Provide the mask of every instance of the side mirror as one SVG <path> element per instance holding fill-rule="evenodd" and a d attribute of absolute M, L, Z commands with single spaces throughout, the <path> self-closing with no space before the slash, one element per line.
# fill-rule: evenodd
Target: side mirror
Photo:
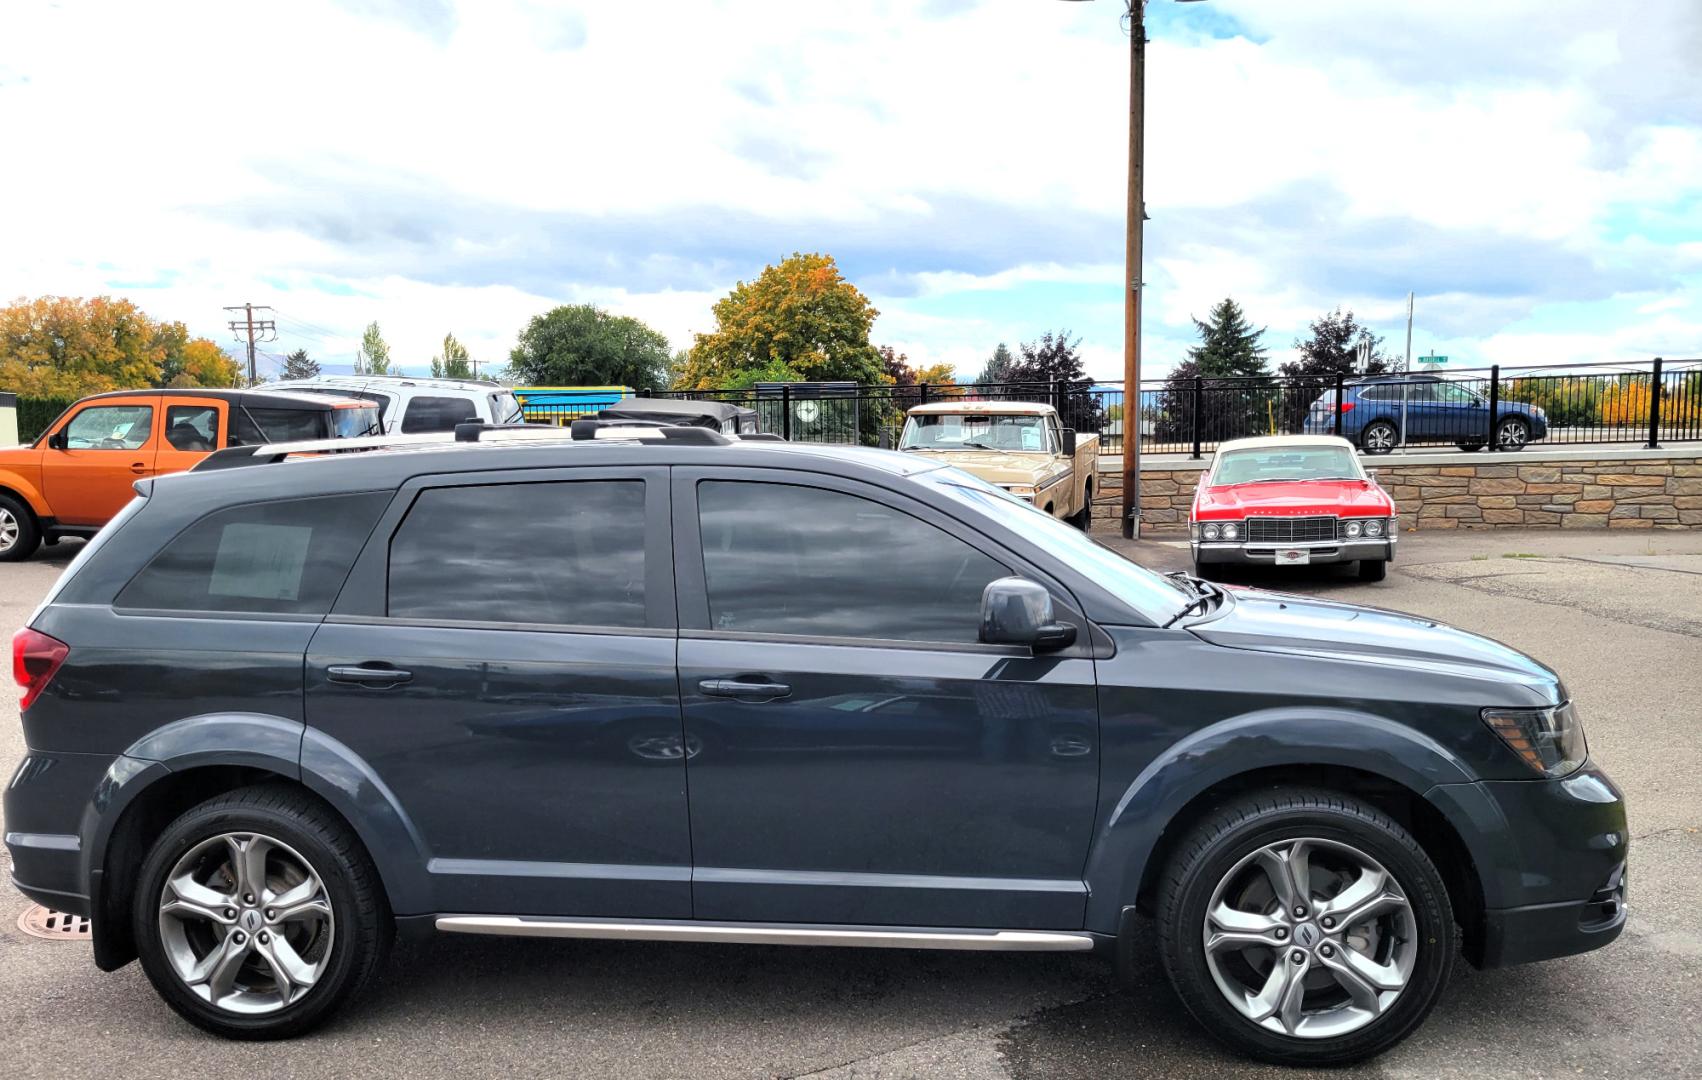
<path fill-rule="evenodd" d="M 51 449 L 60 450 L 64 450 L 68 448 L 68 437 L 63 429 L 49 436 L 47 444 Z"/>
<path fill-rule="evenodd" d="M 1077 432 L 1073 429 L 1063 429 L 1062 433 L 1063 441 L 1063 452 L 1067 455 L 1074 455 L 1077 448 Z"/>
<path fill-rule="evenodd" d="M 1045 587 L 1023 578 L 1013 576 L 994 580 L 984 588 L 981 607 L 980 640 L 984 643 L 1028 646 L 1038 652 L 1062 650 L 1075 642 L 1077 634 L 1076 626 L 1055 622 L 1051 595 Z"/>

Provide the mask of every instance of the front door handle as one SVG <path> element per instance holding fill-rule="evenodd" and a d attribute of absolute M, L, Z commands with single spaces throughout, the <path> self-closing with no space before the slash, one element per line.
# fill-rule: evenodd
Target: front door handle
<path fill-rule="evenodd" d="M 782 683 L 731 678 L 712 678 L 699 681 L 699 691 L 708 696 L 728 697 L 752 701 L 764 701 L 788 697 L 791 693 L 790 686 Z"/>
<path fill-rule="evenodd" d="M 147 471 L 147 465 L 143 462 L 133 462 L 130 468 L 133 474 L 140 475 L 144 475 Z"/>
<path fill-rule="evenodd" d="M 333 682 L 366 686 L 376 688 L 399 685 L 410 681 L 413 677 L 411 672 L 387 666 L 347 665 L 329 666 L 327 673 L 328 679 Z"/>

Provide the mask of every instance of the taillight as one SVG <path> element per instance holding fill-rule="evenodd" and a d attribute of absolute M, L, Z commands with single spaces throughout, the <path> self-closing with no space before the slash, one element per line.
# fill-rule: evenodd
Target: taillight
<path fill-rule="evenodd" d="M 23 691 L 20 701 L 20 711 L 27 710 L 39 694 L 49 683 L 69 653 L 69 646 L 52 637 L 26 627 L 16 632 L 12 640 L 13 666 L 14 679 Z"/>
<path fill-rule="evenodd" d="M 1339 411 L 1344 414 L 1353 410 L 1355 406 L 1355 402 L 1342 402 L 1339 406 Z"/>

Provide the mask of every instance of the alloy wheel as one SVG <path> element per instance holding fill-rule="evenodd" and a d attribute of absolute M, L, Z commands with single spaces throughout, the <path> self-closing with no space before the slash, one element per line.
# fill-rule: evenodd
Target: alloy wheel
<path fill-rule="evenodd" d="M 280 841 L 260 834 L 240 832 L 217 835 L 194 845 L 167 874 L 159 902 L 159 936 L 172 969 L 189 990 L 214 1007 L 237 1014 L 258 1015 L 281 1011 L 310 992 L 327 966 L 334 938 L 335 919 L 323 879 L 300 854 Z"/>
<path fill-rule="evenodd" d="M 1363 1029 L 1391 1008 L 1412 977 L 1419 946 L 1415 916 L 1403 888 L 1381 864 L 1360 849 L 1335 841 L 1304 837 L 1268 844 L 1240 860 L 1219 882 L 1208 905 L 1203 931 L 1207 968 L 1221 993 L 1245 1018 L 1277 1034 L 1310 1039 L 1339 1037 Z"/>
<path fill-rule="evenodd" d="M 0 553 L 8 551 L 18 542 L 20 531 L 19 521 L 10 509 L 0 506 Z"/>
<path fill-rule="evenodd" d="M 1519 420 L 1507 420 L 1501 424 L 1498 434 L 1498 442 L 1501 447 L 1509 449 L 1516 449 L 1521 448 L 1527 443 L 1528 433 L 1526 426 Z"/>
<path fill-rule="evenodd" d="M 1366 431 L 1364 436 L 1367 449 L 1375 453 L 1387 452 L 1393 448 L 1395 441 L 1395 433 L 1392 428 L 1384 424 L 1374 424 Z"/>

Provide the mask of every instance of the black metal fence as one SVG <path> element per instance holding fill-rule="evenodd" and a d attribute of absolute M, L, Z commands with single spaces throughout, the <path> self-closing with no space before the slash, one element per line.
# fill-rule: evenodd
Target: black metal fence
<path fill-rule="evenodd" d="M 1645 363 L 1453 370 L 1336 378 L 1175 379 L 1142 381 L 1136 415 L 1130 417 L 1124 383 L 1116 381 L 879 386 L 810 383 L 770 384 L 745 389 L 655 392 L 652 396 L 728 402 L 757 410 L 761 429 L 794 441 L 896 446 L 909 408 L 944 401 L 1027 401 L 1054 405 L 1064 426 L 1100 435 L 1102 452 L 1120 454 L 1126 431 L 1139 428 L 1142 452 L 1200 455 L 1227 440 L 1251 436 L 1306 433 L 1340 435 L 1373 452 L 1404 446 L 1513 449 L 1527 445 L 1662 444 L 1702 440 L 1702 360 L 1656 361 Z M 526 405 L 527 419 L 563 423 L 596 413 L 602 406 Z"/>

